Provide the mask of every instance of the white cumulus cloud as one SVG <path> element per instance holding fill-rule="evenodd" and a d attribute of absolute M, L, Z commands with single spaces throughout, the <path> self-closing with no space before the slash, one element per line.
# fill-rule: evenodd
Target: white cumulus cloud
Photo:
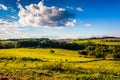
<path fill-rule="evenodd" d="M 17 37 L 19 38 L 20 36 L 20 32 L 23 30 L 27 30 L 27 28 L 26 27 L 22 27 L 18 22 L 15 22 L 3 19 L 0 19 L 0 39 L 14 38 L 18 38 Z"/>
<path fill-rule="evenodd" d="M 8 34 L 6 33 L 10 34 L 15 32 L 19 30 L 21 30 L 19 29 L 24 27 L 20 27 L 20 25 L 16 22 L 11 21 L 2 19 L 0 19 L 0 34 Z"/>
<path fill-rule="evenodd" d="M 48 7 L 43 4 L 45 2 L 43 1 L 42 1 L 37 4 L 30 4 L 30 5 L 25 7 L 24 9 L 21 4 L 18 4 L 18 7 L 20 10 L 18 14 L 19 18 L 19 23 L 25 26 L 29 26 L 40 27 L 58 27 L 73 26 L 75 24 L 76 20 L 72 18 L 76 16 L 75 15 L 67 11 L 66 9 L 62 8 L 58 8 L 54 6 L 50 7 Z"/>
<path fill-rule="evenodd" d="M 15 22 L 3 19 L 0 19 L 0 27 L 20 27 L 20 24 L 17 22 Z"/>
<path fill-rule="evenodd" d="M 8 9 L 4 4 L 0 4 L 0 10 L 8 10 Z"/>

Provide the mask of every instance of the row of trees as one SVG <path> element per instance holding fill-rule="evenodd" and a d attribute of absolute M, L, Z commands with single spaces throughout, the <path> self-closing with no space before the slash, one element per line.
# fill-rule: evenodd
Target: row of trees
<path fill-rule="evenodd" d="M 91 44 L 92 43 L 81 44 L 73 43 L 61 42 L 54 40 L 44 40 L 42 41 L 19 41 L 15 42 L 14 47 L 17 48 L 25 48 L 29 47 L 34 48 L 60 48 L 74 50 L 81 50 L 85 49 L 86 46 Z"/>
<path fill-rule="evenodd" d="M 74 50 L 81 50 L 86 49 L 84 48 L 88 45 L 92 45 L 92 43 L 80 44 L 73 43 L 61 42 L 54 40 L 40 40 L 42 41 L 38 40 L 22 40 L 18 41 L 14 41 L 4 44 L 0 44 L 0 45 L 1 50 L 3 48 L 60 48 Z"/>
<path fill-rule="evenodd" d="M 80 49 L 79 54 L 85 55 L 89 57 L 92 57 L 106 59 L 108 56 L 108 58 L 112 58 L 116 59 L 120 58 L 120 46 L 114 45 L 93 45 L 95 46 L 90 45 L 88 46 L 83 50 L 81 50 Z"/>

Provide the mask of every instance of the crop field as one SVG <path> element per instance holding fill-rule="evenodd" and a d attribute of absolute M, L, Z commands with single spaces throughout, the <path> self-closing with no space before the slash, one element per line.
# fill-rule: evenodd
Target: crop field
<path fill-rule="evenodd" d="M 120 61 L 114 60 L 104 60 L 92 58 L 84 58 L 86 57 L 79 54 L 78 55 L 78 51 L 68 50 L 63 49 L 45 48 L 39 48 L 34 49 L 26 48 L 20 48 L 16 49 L 0 49 L 0 79 L 7 80 L 47 80 L 119 80 L 120 78 L 120 70 L 119 65 L 120 67 Z M 50 50 L 54 50 L 54 53 L 51 53 Z"/>

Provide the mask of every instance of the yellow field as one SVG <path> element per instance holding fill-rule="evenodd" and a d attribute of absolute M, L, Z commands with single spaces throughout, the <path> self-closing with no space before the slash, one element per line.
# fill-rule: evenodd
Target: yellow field
<path fill-rule="evenodd" d="M 78 51 L 69 50 L 61 49 L 51 49 L 55 51 L 55 53 L 50 53 L 50 48 L 33 49 L 25 48 L 21 48 L 19 49 L 0 49 L 0 78 L 7 78 L 13 80 L 35 80 L 119 80 L 120 78 L 120 70 L 119 65 L 120 67 L 120 61 L 110 60 L 100 60 L 92 58 L 85 58 L 79 54 L 78 55 Z"/>
<path fill-rule="evenodd" d="M 78 56 L 80 56 L 77 51 L 70 50 L 60 49 L 52 49 L 55 50 L 55 53 L 51 54 L 53 53 L 50 53 L 51 48 L 50 50 L 49 48 L 43 49 L 33 49 L 21 48 L 19 49 L 1 49 L 0 52 L 0 56 L 3 57 L 12 57 L 10 56 L 15 57 L 28 57 L 35 58 L 46 59 L 54 61 L 58 61 L 62 60 L 65 61 L 63 60 L 74 61 L 79 61 L 94 60 L 92 59 L 82 58 Z"/>

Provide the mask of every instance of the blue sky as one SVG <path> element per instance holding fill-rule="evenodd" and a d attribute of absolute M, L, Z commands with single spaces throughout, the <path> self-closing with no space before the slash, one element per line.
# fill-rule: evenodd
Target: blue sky
<path fill-rule="evenodd" d="M 59 39 L 57 38 L 79 38 L 94 37 L 111 36 L 115 36 L 120 37 L 120 0 L 42 0 L 44 1 L 38 0 L 0 0 L 0 39 L 15 38 L 39 38 L 43 37 Z"/>

